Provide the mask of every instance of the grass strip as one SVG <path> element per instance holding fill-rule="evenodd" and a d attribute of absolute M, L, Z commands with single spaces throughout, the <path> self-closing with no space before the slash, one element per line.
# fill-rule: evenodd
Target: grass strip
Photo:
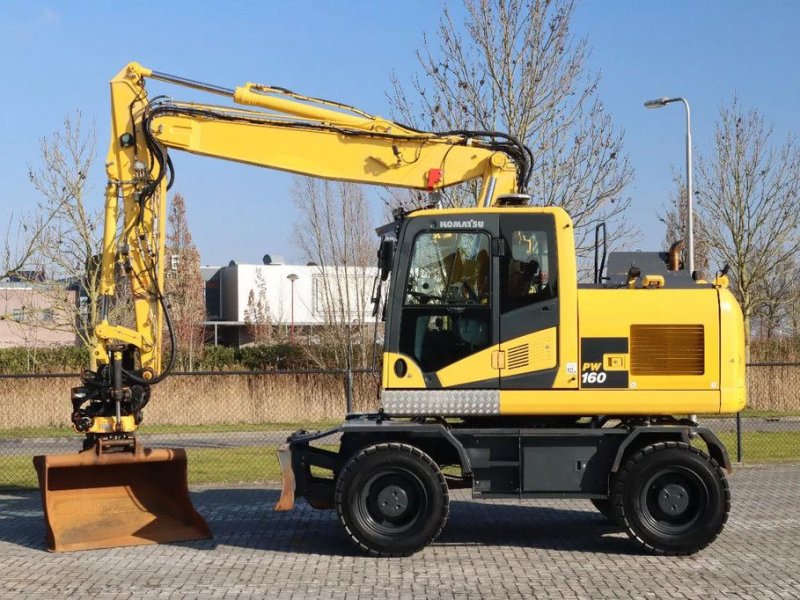
<path fill-rule="evenodd" d="M 230 485 L 246 483 L 274 482 L 280 480 L 280 471 L 275 446 L 259 446 L 214 448 L 187 448 L 189 485 Z M 743 432 L 743 462 L 751 464 L 800 461 L 800 431 L 794 432 Z M 35 489 L 38 485 L 31 457 L 23 455 L 0 455 L 0 488 Z M 732 460 L 736 459 L 736 432 L 722 432 L 717 435 L 727 447 Z M 336 446 L 320 446 L 335 451 Z"/>
<path fill-rule="evenodd" d="M 800 460 L 800 430 L 791 432 L 743 432 L 742 437 L 743 463 L 764 463 L 796 461 Z M 720 439 L 727 448 L 732 461 L 736 461 L 736 432 L 722 432 L 717 434 Z"/>
<path fill-rule="evenodd" d="M 280 480 L 281 474 L 275 446 L 250 446 L 244 447 L 209 448 L 186 448 L 188 463 L 188 480 L 190 485 L 215 485 L 269 482 L 276 482 Z M 34 489 L 38 487 L 37 477 L 32 462 L 32 457 L 23 455 L 9 456 L 0 455 L 0 488 Z M 324 445 L 319 447 L 330 450 L 337 450 L 337 445 Z M 324 476 L 326 472 L 320 471 L 317 475 Z"/>

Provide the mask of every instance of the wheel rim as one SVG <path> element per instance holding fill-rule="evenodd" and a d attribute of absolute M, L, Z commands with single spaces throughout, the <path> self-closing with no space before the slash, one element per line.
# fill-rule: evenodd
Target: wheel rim
<path fill-rule="evenodd" d="M 642 491 L 640 499 L 641 510 L 645 523 L 652 529 L 664 535 L 680 535 L 689 531 L 694 527 L 709 505 L 709 492 L 705 483 L 699 475 L 691 470 L 679 467 L 670 467 L 659 470 L 651 477 Z"/>
<path fill-rule="evenodd" d="M 383 469 L 370 477 L 360 491 L 357 500 L 357 509 L 362 523 L 374 533 L 387 536 L 394 536 L 407 532 L 417 524 L 425 513 L 429 499 L 422 481 L 414 474 L 404 470 L 394 469 Z"/>

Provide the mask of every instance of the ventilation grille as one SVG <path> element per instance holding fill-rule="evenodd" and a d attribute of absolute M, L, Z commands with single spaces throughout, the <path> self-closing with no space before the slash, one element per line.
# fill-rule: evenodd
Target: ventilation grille
<path fill-rule="evenodd" d="M 516 346 L 508 349 L 507 354 L 507 370 L 515 369 L 524 367 L 529 365 L 529 347 L 527 343 L 522 345 Z"/>
<path fill-rule="evenodd" d="M 631 352 L 631 374 L 636 375 L 702 375 L 704 371 L 704 329 L 702 325 L 632 325 L 630 330 Z"/>

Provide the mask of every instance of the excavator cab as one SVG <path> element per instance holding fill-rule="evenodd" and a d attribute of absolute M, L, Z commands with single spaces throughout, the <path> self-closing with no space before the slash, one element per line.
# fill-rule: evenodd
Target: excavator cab
<path fill-rule="evenodd" d="M 133 380 L 137 376 L 129 373 L 125 367 L 130 365 L 131 348 L 112 347 L 110 364 L 99 370 L 84 375 L 84 385 L 73 389 L 73 427 L 86 435 L 83 452 L 72 454 L 35 456 L 33 460 L 38 477 L 46 525 L 46 544 L 50 551 L 61 552 L 122 546 L 207 539 L 212 537 L 209 527 L 192 505 L 188 490 L 186 452 L 181 449 L 151 449 L 142 447 L 133 432 L 141 419 L 141 410 L 149 398 L 149 387 Z"/>

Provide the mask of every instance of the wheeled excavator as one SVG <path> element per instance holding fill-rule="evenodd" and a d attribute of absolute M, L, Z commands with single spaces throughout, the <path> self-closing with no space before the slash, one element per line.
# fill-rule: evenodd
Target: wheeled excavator
<path fill-rule="evenodd" d="M 111 126 L 101 270 L 104 307 L 112 302 L 121 273 L 133 288 L 135 328 L 108 322 L 106 310 L 96 329 L 98 371 L 85 373 L 72 395 L 74 429 L 86 436 L 79 454 L 35 457 L 45 509 L 49 549 L 58 551 L 205 538 L 211 532 L 188 498 L 184 451 L 142 448 L 135 435 L 153 387 L 171 372 L 175 342 L 163 287 L 166 196 L 174 175 L 171 152 L 177 150 L 323 178 L 432 192 L 464 182 L 479 182 L 475 207 L 397 210 L 391 223 L 379 228 L 378 275 L 373 301 L 385 324 L 379 411 L 348 415 L 340 427 L 320 432 L 297 431 L 278 450 L 284 486 L 276 510 L 291 510 L 299 497 L 317 508 L 334 508 L 347 534 L 363 551 L 378 556 L 408 555 L 433 542 L 446 523 L 451 488 L 469 488 L 474 498 L 561 498 L 589 500 L 644 548 L 660 554 L 690 554 L 711 543 L 726 522 L 730 501 L 725 472 L 732 467 L 726 449 L 713 433 L 685 415 L 736 412 L 745 406 L 742 312 L 727 286 L 726 268 L 711 281 L 698 280 L 682 268 L 678 246 L 669 252 L 605 253 L 604 226 L 596 230 L 594 283 L 578 284 L 572 219 L 561 207 L 531 205 L 526 191 L 533 164 L 532 152 L 513 136 L 493 131 L 423 131 L 368 114 L 351 106 L 250 82 L 232 90 L 156 71 L 131 62 L 111 80 Z M 168 83 L 227 98 L 225 106 L 148 96 L 147 80 Z M 163 338 L 171 337 L 167 361 L 162 365 Z"/>

